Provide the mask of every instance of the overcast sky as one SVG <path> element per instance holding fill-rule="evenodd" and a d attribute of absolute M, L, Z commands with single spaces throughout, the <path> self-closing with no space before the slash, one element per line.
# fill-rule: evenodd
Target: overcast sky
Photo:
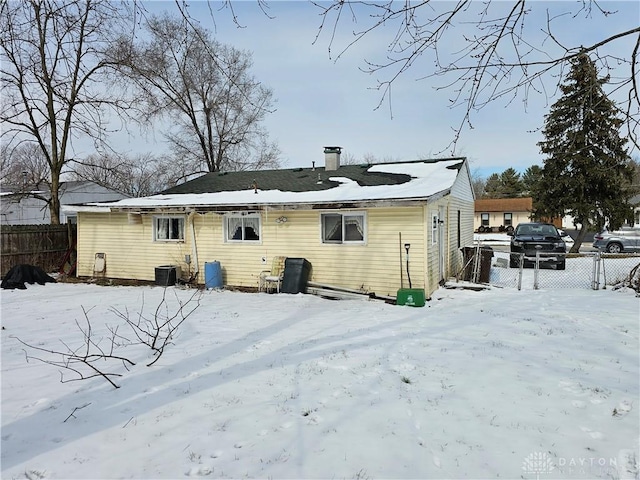
<path fill-rule="evenodd" d="M 392 104 L 386 103 L 376 110 L 382 94 L 375 88 L 377 78 L 385 78 L 382 72 L 376 77 L 361 71 L 366 59 L 382 61 L 393 31 L 376 31 L 366 41 L 356 44 L 339 59 L 330 58 L 328 30 L 316 38 L 321 21 L 318 8 L 306 1 L 268 1 L 269 17 L 261 11 L 257 1 L 234 1 L 234 10 L 243 28 L 239 28 L 232 22 L 229 10 L 218 11 L 219 3 L 194 2 L 189 7 L 190 14 L 215 33 L 217 40 L 254 53 L 252 74 L 275 93 L 277 110 L 265 122 L 271 138 L 282 148 L 282 167 L 310 167 L 313 160 L 318 166 L 324 163 L 323 146 L 342 146 L 344 154 L 360 159 L 369 154 L 380 160 L 410 160 L 452 154 L 447 148 L 464 114 L 464 108 L 449 108 L 453 89 L 435 90 L 445 80 L 419 80 L 430 71 L 431 59 L 425 58 L 417 62 L 411 70 L 395 81 L 392 92 Z M 484 176 L 512 167 L 521 172 L 533 164 L 543 165 L 536 143 L 542 139 L 539 131 L 550 106 L 557 98 L 553 89 L 546 91 L 550 98 L 531 92 L 525 105 L 522 95 L 508 104 L 506 100 L 494 102 L 472 116 L 473 130 L 465 129 L 455 153 L 470 158 L 472 171 Z M 586 21 L 583 13 L 575 19 L 567 15 L 556 21 L 558 40 L 568 45 L 589 45 L 610 35 L 637 27 L 640 21 L 640 1 L 615 2 L 603 1 L 602 6 L 617 13 L 606 18 L 596 12 Z M 534 39 L 542 40 L 547 8 L 554 14 L 577 10 L 583 1 L 537 2 L 528 22 Z M 144 142 L 139 138 L 121 142 L 120 149 L 163 151 L 161 134 Z M 356 28 L 345 23 L 339 31 L 332 52 L 338 52 L 351 37 L 351 29 L 363 27 L 366 17 L 361 17 Z M 609 46 L 610 51 L 630 55 L 633 37 Z M 177 12 L 174 1 L 147 3 L 150 12 L 159 12 L 164 9 Z M 453 6 L 454 2 L 436 2 L 439 7 Z M 550 41 L 540 47 L 552 49 Z M 498 2 L 507 8 L 513 2 Z M 554 86 L 550 77 L 548 87 Z M 447 41 L 456 43 L 451 36 Z"/>

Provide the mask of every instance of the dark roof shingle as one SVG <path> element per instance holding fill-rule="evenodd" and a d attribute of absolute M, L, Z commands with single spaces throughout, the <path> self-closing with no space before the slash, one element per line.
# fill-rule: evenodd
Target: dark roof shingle
<path fill-rule="evenodd" d="M 367 171 L 372 165 L 341 165 L 338 170 L 326 171 L 323 167 L 254 171 L 226 172 L 218 172 L 208 173 L 195 179 L 165 190 L 161 194 L 213 193 L 220 192 L 246 190 L 256 188 L 263 190 L 276 190 L 292 192 L 318 191 L 337 187 L 339 183 L 328 179 L 332 177 L 345 177 L 355 181 L 361 186 L 392 185 L 405 183 L 411 180 L 411 175 Z"/>

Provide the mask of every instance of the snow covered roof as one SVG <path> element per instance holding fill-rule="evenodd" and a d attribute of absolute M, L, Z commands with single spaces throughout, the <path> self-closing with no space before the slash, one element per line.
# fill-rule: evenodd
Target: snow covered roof
<path fill-rule="evenodd" d="M 298 204 L 325 204 L 393 200 L 423 200 L 439 194 L 447 194 L 454 183 L 465 158 L 452 158 L 360 166 L 354 165 L 341 166 L 337 171 L 327 171 L 323 168 L 277 170 L 248 172 L 211 173 L 156 195 L 91 205 L 95 207 L 123 210 L 169 208 L 183 208 L 272 206 Z"/>

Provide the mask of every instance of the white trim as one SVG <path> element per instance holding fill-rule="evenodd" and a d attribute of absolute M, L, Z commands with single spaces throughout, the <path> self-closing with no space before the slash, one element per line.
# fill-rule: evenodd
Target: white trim
<path fill-rule="evenodd" d="M 231 212 L 223 214 L 223 242 L 230 244 L 254 244 L 252 245 L 262 244 L 262 215 L 258 212 Z M 251 219 L 256 218 L 258 221 L 258 240 L 236 239 L 229 239 L 229 220 L 234 219 L 240 219 L 242 223 L 241 234 L 244 235 L 245 229 L 244 223 L 245 219 Z"/>
<path fill-rule="evenodd" d="M 431 245 L 437 245 L 438 243 L 439 229 L 439 213 L 437 212 L 432 212 L 431 215 Z"/>
<path fill-rule="evenodd" d="M 319 219 L 319 229 L 320 243 L 323 245 L 367 245 L 367 240 L 368 226 L 367 211 L 363 210 L 331 211 L 320 212 Z M 342 240 L 329 241 L 325 241 L 323 216 L 332 215 L 341 216 L 341 236 Z M 345 217 L 362 217 L 362 240 L 344 240 L 345 234 Z"/>
<path fill-rule="evenodd" d="M 152 230 L 153 242 L 166 243 L 185 243 L 185 237 L 186 219 L 185 215 L 153 215 L 153 226 Z M 161 219 L 165 219 L 172 220 L 174 219 L 182 221 L 182 227 L 181 232 L 182 234 L 180 238 L 158 238 L 157 231 L 158 226 L 157 221 Z M 167 235 L 170 236 L 172 227 L 171 226 L 171 222 L 169 222 Z"/>

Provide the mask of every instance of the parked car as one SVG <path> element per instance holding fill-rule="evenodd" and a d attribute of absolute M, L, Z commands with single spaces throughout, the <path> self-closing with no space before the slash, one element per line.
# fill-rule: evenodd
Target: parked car
<path fill-rule="evenodd" d="M 566 263 L 566 244 L 562 237 L 562 233 L 553 225 L 548 223 L 535 222 L 518 224 L 513 233 L 508 233 L 511 237 L 510 246 L 510 268 L 518 268 L 520 265 L 520 258 L 523 253 L 525 265 L 536 263 L 536 252 L 540 253 L 539 260 L 541 264 L 549 265 L 553 265 L 559 270 L 564 270 Z"/>
<path fill-rule="evenodd" d="M 606 230 L 598 234 L 594 235 L 593 247 L 597 248 L 607 253 L 618 253 L 636 251 L 640 251 L 640 228 L 623 228 L 623 229 L 610 232 Z"/>

